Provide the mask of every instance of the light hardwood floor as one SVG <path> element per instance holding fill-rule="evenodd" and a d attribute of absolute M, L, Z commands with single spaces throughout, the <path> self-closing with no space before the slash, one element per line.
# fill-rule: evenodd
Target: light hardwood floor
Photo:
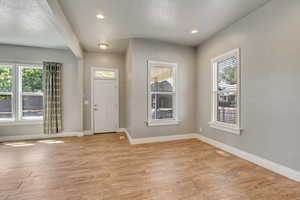
<path fill-rule="evenodd" d="M 124 134 L 104 134 L 91 136 L 56 139 L 65 143 L 44 144 L 37 141 L 26 141 L 34 146 L 18 147 L 9 146 L 0 144 L 0 200 L 7 200 L 180 200 L 293 200 L 300 199 L 300 184 L 217 149 L 209 145 L 194 139 L 170 142 L 136 145 L 129 145 L 127 139 L 119 139 Z"/>

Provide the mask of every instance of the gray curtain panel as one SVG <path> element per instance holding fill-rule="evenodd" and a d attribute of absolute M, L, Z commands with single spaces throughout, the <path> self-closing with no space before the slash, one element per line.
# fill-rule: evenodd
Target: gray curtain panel
<path fill-rule="evenodd" d="M 61 63 L 49 62 L 44 62 L 43 64 L 44 86 L 44 134 L 56 134 L 61 132 L 62 130 L 62 116 L 61 93 L 61 75 L 62 65 Z"/>

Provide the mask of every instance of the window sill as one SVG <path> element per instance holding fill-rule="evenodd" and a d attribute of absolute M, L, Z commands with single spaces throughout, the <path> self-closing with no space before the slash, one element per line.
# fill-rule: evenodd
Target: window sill
<path fill-rule="evenodd" d="M 12 121 L 6 121 L 8 120 L 2 121 L 0 119 L 0 126 L 15 126 L 30 125 L 41 125 L 43 124 L 43 120 L 28 120 L 16 121 L 10 120 Z"/>
<path fill-rule="evenodd" d="M 225 124 L 225 123 L 214 122 L 210 122 L 209 125 L 212 129 L 213 128 L 227 132 L 237 135 L 241 135 L 241 133 L 242 129 L 238 127 Z"/>
<path fill-rule="evenodd" d="M 178 120 L 158 120 L 156 121 L 147 121 L 147 125 L 150 126 L 161 126 L 174 125 L 178 125 L 180 121 Z"/>

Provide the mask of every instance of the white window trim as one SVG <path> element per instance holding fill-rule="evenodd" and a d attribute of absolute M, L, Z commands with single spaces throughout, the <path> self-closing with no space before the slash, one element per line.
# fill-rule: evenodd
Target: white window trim
<path fill-rule="evenodd" d="M 19 120 L 17 121 L 13 119 L 11 120 L 0 120 L 0 126 L 17 126 L 21 125 L 19 126 L 28 125 L 43 125 L 43 121 L 41 118 L 39 121 L 36 117 L 35 119 L 29 120 L 25 119 L 27 120 Z"/>
<path fill-rule="evenodd" d="M 150 126 L 158 126 L 171 125 L 175 125 L 179 124 L 178 113 L 178 67 L 177 63 L 165 62 L 160 61 L 148 60 L 148 80 L 147 78 L 148 86 L 148 118 L 147 125 Z M 159 66 L 173 68 L 175 72 L 174 82 L 175 87 L 175 91 L 171 92 L 165 92 L 168 94 L 175 94 L 175 98 L 173 100 L 173 118 L 167 119 L 154 120 L 152 119 L 151 110 L 152 110 L 151 103 L 151 94 L 156 92 L 151 92 L 151 68 L 154 66 Z M 162 93 L 164 92 L 160 92 L 158 93 Z"/>
<path fill-rule="evenodd" d="M 36 63 L 18 62 L 2 62 L 0 61 L 1 64 L 8 65 L 12 67 L 12 91 L 10 92 L 6 92 L 11 94 L 12 94 L 12 118 L 2 119 L 0 119 L 0 126 L 4 126 L 25 125 L 36 125 L 43 124 L 43 117 L 29 117 L 23 118 L 22 115 L 22 90 L 21 79 L 20 77 L 21 73 L 20 71 L 21 67 L 26 68 L 26 67 L 31 68 L 35 67 L 41 69 L 43 68 L 41 63 Z M 27 94 L 29 94 L 40 95 L 44 93 L 31 93 L 31 92 Z M 0 94 L 5 93 L 5 92 L 1 92 Z"/>
<path fill-rule="evenodd" d="M 238 135 L 240 135 L 242 130 L 241 127 L 241 121 L 240 116 L 241 110 L 240 101 L 241 103 L 240 92 L 240 83 L 241 85 L 240 78 L 240 49 L 238 48 L 230 51 L 222 55 L 215 58 L 211 59 L 211 69 L 212 74 L 211 75 L 212 79 L 211 92 L 211 122 L 209 122 L 209 126 L 216 129 L 231 133 Z M 236 70 L 237 76 L 237 124 L 231 124 L 217 121 L 217 68 L 217 63 L 231 57 L 234 56 L 237 58 L 237 72 Z"/>

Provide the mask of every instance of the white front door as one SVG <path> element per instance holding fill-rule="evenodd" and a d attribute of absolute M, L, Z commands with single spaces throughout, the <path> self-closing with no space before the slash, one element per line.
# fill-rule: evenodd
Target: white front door
<path fill-rule="evenodd" d="M 118 117 L 119 119 L 118 112 L 118 84 L 117 71 L 113 70 L 107 70 L 95 69 L 93 75 L 93 115 L 94 120 L 93 121 L 94 133 L 98 133 L 113 132 L 117 131 L 118 127 Z"/>

